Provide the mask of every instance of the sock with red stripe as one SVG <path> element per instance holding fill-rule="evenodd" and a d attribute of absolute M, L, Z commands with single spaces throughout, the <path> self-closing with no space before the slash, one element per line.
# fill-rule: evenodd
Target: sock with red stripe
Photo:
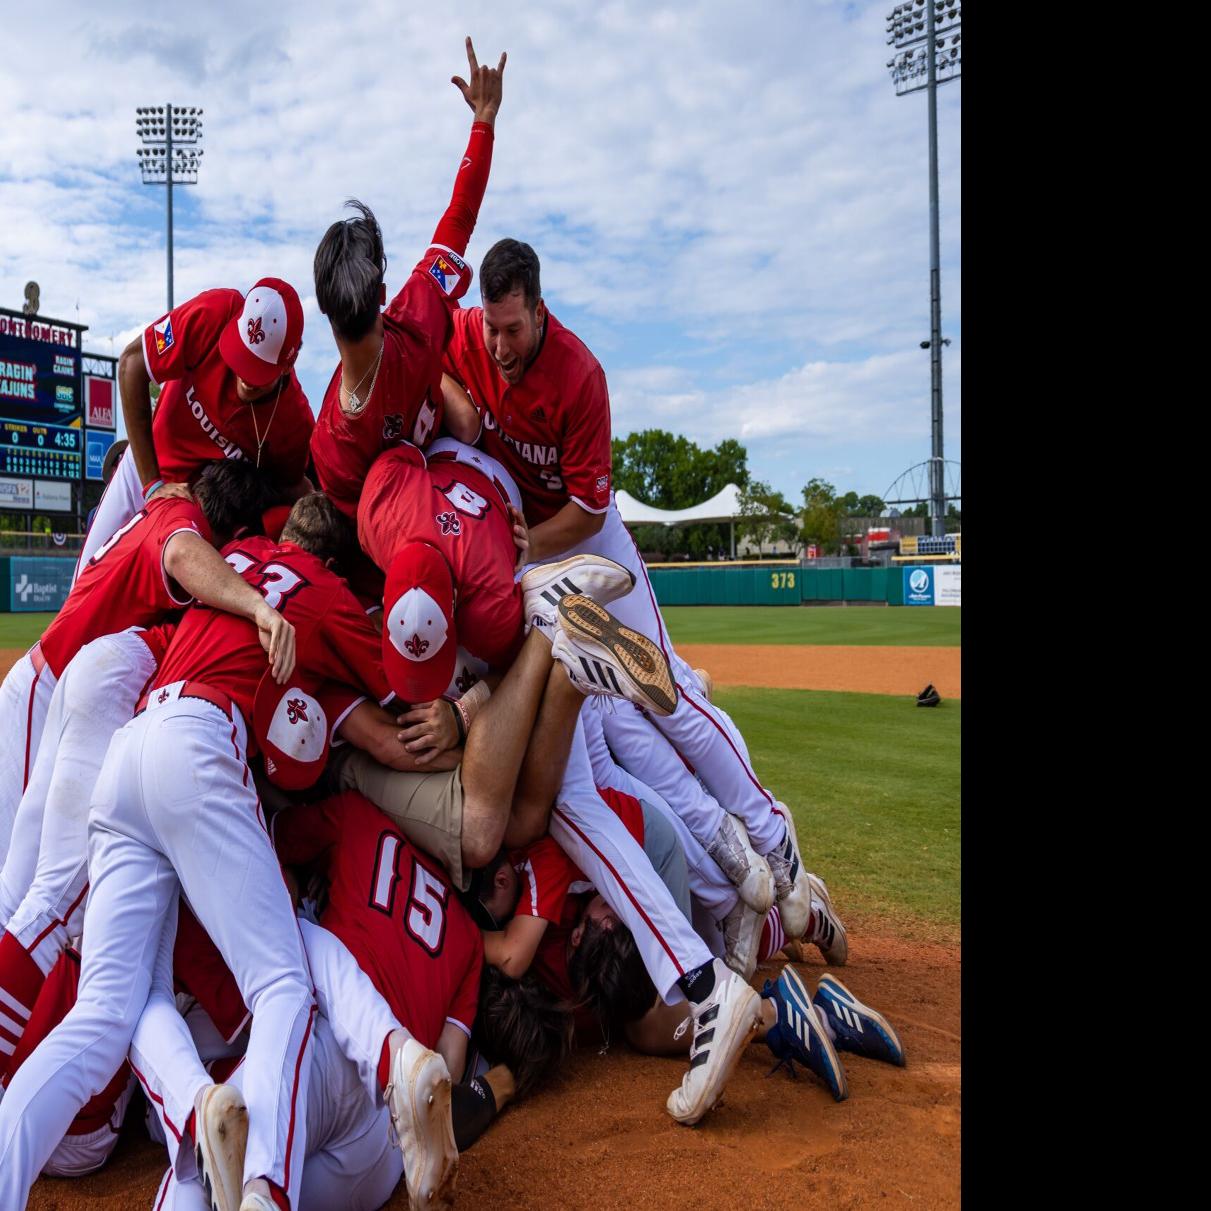
<path fill-rule="evenodd" d="M 15 936 L 6 931 L 0 937 L 0 1077 L 7 1079 L 9 1072 L 9 1060 L 24 1032 L 34 1005 L 45 979 L 41 970 Z"/>
<path fill-rule="evenodd" d="M 786 942 L 785 930 L 782 924 L 778 907 L 775 903 L 767 915 L 763 926 L 758 955 L 758 962 L 764 962 L 783 949 Z"/>

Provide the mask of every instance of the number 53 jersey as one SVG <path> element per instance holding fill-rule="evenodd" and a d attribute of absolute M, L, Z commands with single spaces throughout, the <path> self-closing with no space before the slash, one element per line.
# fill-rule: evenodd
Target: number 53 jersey
<path fill-rule="evenodd" d="M 477 1006 L 483 949 L 480 933 L 456 895 L 442 867 L 407 841 L 390 819 L 357 792 L 348 792 L 326 800 L 281 811 L 273 821 L 273 835 L 280 861 L 285 865 L 318 865 L 330 879 L 329 901 L 320 923 L 342 940 L 403 1025 L 426 1047 L 434 1047 L 446 1021 L 470 1034 Z"/>

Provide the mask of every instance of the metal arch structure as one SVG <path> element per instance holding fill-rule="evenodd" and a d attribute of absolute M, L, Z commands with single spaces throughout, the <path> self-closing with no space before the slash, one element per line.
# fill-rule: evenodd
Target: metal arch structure
<path fill-rule="evenodd" d="M 933 495 L 933 473 L 936 463 L 941 463 L 939 479 L 945 483 L 944 502 L 961 501 L 961 461 L 928 459 L 911 467 L 894 480 L 884 494 L 884 505 L 910 505 L 930 502 Z"/>

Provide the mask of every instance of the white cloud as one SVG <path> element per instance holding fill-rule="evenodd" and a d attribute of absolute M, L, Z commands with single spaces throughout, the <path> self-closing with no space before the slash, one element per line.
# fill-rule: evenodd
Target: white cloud
<path fill-rule="evenodd" d="M 484 60 L 510 51 L 493 173 L 471 260 L 503 234 L 522 235 L 541 253 L 547 300 L 594 348 L 611 374 L 618 431 L 660 415 L 666 424 L 742 438 L 773 457 L 820 442 L 921 441 L 920 396 L 927 398 L 928 267 L 925 97 L 897 98 L 885 69 L 884 4 L 771 1 L 754 10 L 719 0 L 676 6 L 617 0 L 504 6 L 479 0 L 452 9 L 376 3 L 337 7 L 309 0 L 269 13 L 229 0 L 185 10 L 113 0 L 107 5 L 64 4 L 53 24 L 34 6 L 5 13 L 7 53 L 0 69 L 0 301 L 15 304 L 28 277 L 41 282 L 45 311 L 92 324 L 92 347 L 105 351 L 163 308 L 163 192 L 138 185 L 132 110 L 167 100 L 205 106 L 205 154 L 198 186 L 178 191 L 177 298 L 217 284 L 246 287 L 264 272 L 288 277 L 308 299 L 314 244 L 351 194 L 374 206 L 387 238 L 392 288 L 401 283 L 445 203 L 470 116 L 447 79 L 465 71 L 460 39 L 469 29 Z M 948 414 L 959 414 L 960 88 L 940 90 L 943 239 Z M 301 370 L 316 404 L 334 360 L 330 338 L 311 300 Z"/>

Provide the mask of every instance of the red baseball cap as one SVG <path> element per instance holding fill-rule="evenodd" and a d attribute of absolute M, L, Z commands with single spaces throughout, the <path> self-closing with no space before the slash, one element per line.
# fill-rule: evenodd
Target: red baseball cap
<path fill-rule="evenodd" d="M 223 360 L 238 377 L 254 387 L 266 387 L 292 368 L 301 346 L 304 320 L 301 304 L 296 291 L 289 283 L 277 278 L 262 278 L 247 294 L 240 314 L 229 321 L 220 334 L 219 347 Z"/>
<path fill-rule="evenodd" d="M 293 682 L 283 686 L 276 683 L 269 671 L 260 680 L 254 699 L 253 728 L 264 757 L 266 772 L 271 782 L 286 790 L 300 790 L 312 786 L 324 771 L 330 747 L 329 724 L 323 708 L 317 698 L 305 688 Z"/>
<path fill-rule="evenodd" d="M 384 670 L 391 689 L 408 703 L 432 701 L 444 694 L 454 673 L 458 645 L 454 622 L 454 585 L 446 559 L 433 547 L 419 541 L 403 545 L 389 567 L 384 596 L 384 619 L 382 642 Z"/>

